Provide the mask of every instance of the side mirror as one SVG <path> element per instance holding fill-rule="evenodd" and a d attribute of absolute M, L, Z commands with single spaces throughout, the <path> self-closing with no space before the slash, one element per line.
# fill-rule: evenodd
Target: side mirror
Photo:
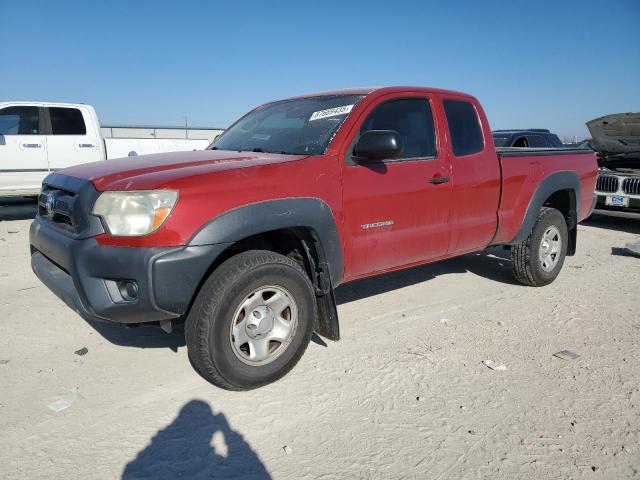
<path fill-rule="evenodd" d="M 370 130 L 363 133 L 354 148 L 353 154 L 357 159 L 370 160 L 378 160 L 395 157 L 403 151 L 402 141 L 398 132 L 391 130 Z"/>

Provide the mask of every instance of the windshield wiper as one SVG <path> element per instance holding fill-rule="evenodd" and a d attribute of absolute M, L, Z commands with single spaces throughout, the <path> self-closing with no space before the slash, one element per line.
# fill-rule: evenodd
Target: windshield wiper
<path fill-rule="evenodd" d="M 256 147 L 251 150 L 252 152 L 263 153 L 270 153 L 259 147 Z"/>

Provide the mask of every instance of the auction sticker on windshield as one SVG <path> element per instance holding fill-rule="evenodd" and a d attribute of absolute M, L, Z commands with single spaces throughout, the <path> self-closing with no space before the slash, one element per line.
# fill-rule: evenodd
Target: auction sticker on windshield
<path fill-rule="evenodd" d="M 335 107 L 319 111 L 314 112 L 309 119 L 309 121 L 312 121 L 334 116 L 337 116 L 349 113 L 353 108 L 355 104 L 350 104 L 352 105 L 347 105 Z"/>

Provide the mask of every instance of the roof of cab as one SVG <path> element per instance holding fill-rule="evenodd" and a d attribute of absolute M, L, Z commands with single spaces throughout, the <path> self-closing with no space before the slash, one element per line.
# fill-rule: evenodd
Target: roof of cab
<path fill-rule="evenodd" d="M 90 105 L 83 103 L 54 102 L 44 101 L 1 101 L 0 106 L 29 106 L 52 107 L 91 107 Z"/>
<path fill-rule="evenodd" d="M 462 96 L 472 98 L 471 95 L 461 92 L 450 90 L 428 87 L 406 86 L 378 86 L 376 87 L 354 87 L 329 91 L 317 92 L 293 96 L 285 99 L 291 99 L 324 96 L 349 95 L 368 95 L 374 93 L 378 94 L 393 93 L 399 93 L 409 91 L 418 91 L 426 93 L 432 93 Z"/>

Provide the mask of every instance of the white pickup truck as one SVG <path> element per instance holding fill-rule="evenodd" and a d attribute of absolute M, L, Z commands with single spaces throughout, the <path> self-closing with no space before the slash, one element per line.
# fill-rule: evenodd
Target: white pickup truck
<path fill-rule="evenodd" d="M 0 102 L 0 196 L 37 194 L 43 179 L 49 172 L 74 165 L 113 158 L 174 151 L 200 150 L 207 147 L 223 130 L 212 128 L 174 127 L 148 127 L 100 126 L 95 110 L 91 105 L 47 102 L 11 102 Z"/>

